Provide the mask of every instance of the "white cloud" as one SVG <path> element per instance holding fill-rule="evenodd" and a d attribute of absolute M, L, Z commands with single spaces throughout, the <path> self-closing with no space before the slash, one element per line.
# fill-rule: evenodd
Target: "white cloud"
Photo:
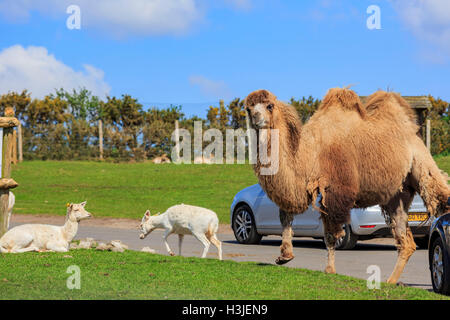
<path fill-rule="evenodd" d="M 62 62 L 56 59 L 53 55 L 49 54 L 45 47 L 38 47 L 32 46 L 25 48 L 19 45 L 16 45 L 5 49 L 0 52 L 0 94 L 10 91 L 21 91 L 26 88 L 34 97 L 41 98 L 50 93 L 54 93 L 56 89 L 63 88 L 67 90 L 76 89 L 83 87 L 102 98 L 109 93 L 110 89 L 109 85 L 103 79 L 104 75 L 103 71 L 90 65 L 83 65 L 83 71 L 76 71 Z"/>
<path fill-rule="evenodd" d="M 66 10 L 69 5 L 79 5 L 81 12 L 81 29 L 95 29 L 119 37 L 125 37 L 131 35 L 145 36 L 160 35 L 182 35 L 190 32 L 193 27 L 205 21 L 205 14 L 208 8 L 217 4 L 223 4 L 236 10 L 249 10 L 252 5 L 252 0 L 216 0 L 212 1 L 202 0 L 0 0 L 0 14 L 8 21 L 23 23 L 27 21 L 33 11 L 55 18 L 68 17 Z"/>
<path fill-rule="evenodd" d="M 202 10 L 197 0 L 79 0 L 1 0 L 0 5 L 0 11 L 7 20 L 22 22 L 29 16 L 31 11 L 37 11 L 43 14 L 58 17 L 68 17 L 66 10 L 69 5 L 78 5 L 81 10 L 81 28 L 93 28 L 112 33 L 116 36 L 141 35 L 182 34 L 189 31 L 194 24 L 202 19 Z"/>
<path fill-rule="evenodd" d="M 201 91 L 206 97 L 211 98 L 215 98 L 228 99 L 231 97 L 231 93 L 227 85 L 222 81 L 216 81 L 212 80 L 200 75 L 194 75 L 189 77 L 189 81 L 191 85 L 199 87 Z"/>
<path fill-rule="evenodd" d="M 401 18 L 404 24 L 417 38 L 435 46 L 441 50 L 443 49 L 447 54 L 450 53 L 450 0 L 391 0 L 391 2 Z"/>

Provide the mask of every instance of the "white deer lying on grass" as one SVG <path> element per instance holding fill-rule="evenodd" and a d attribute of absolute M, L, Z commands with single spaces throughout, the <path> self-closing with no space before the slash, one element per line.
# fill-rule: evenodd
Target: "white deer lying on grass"
<path fill-rule="evenodd" d="M 67 252 L 69 248 L 69 244 L 77 233 L 79 221 L 91 217 L 91 214 L 84 209 L 86 202 L 78 204 L 68 204 L 67 209 L 66 223 L 62 226 L 58 226 L 38 224 L 26 224 L 15 227 L 6 232 L 0 240 L 0 253 L 18 253 L 32 251 L 46 251 Z"/>
<path fill-rule="evenodd" d="M 15 196 L 10 190 L 9 195 L 8 205 L 7 214 L 8 215 L 7 222 L 7 229 L 9 229 L 11 216 L 12 214 L 13 208 L 15 204 Z"/>
<path fill-rule="evenodd" d="M 185 235 L 191 234 L 199 240 L 204 246 L 202 258 L 205 258 L 211 242 L 217 247 L 219 259 L 222 260 L 221 242 L 217 239 L 216 235 L 219 225 L 219 221 L 216 213 L 208 209 L 199 207 L 181 204 L 169 208 L 165 213 L 157 215 L 151 216 L 149 209 L 145 213 L 140 226 L 141 231 L 140 238 L 143 239 L 155 229 L 165 229 L 163 237 L 165 245 L 169 254 L 174 255 L 167 242 L 168 236 L 174 233 L 179 235 L 179 255 L 181 255 L 182 242 Z"/>

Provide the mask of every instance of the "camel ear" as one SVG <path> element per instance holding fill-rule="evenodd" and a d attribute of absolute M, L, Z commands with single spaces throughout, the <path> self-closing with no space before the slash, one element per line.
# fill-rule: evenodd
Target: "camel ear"
<path fill-rule="evenodd" d="M 253 92 L 249 94 L 245 100 L 245 105 L 248 106 L 253 106 L 259 103 L 267 102 L 271 98 L 276 98 L 275 96 L 268 91 L 264 89 L 260 90 L 258 90 Z"/>

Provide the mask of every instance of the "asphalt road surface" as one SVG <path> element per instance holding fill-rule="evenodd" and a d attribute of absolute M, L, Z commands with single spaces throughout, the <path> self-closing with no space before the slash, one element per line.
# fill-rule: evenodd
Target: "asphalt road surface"
<path fill-rule="evenodd" d="M 397 258 L 397 252 L 392 239 L 374 239 L 374 240 L 358 242 L 356 249 L 336 252 L 336 267 L 337 273 L 364 279 L 368 278 L 367 268 L 372 265 L 379 266 L 381 273 L 381 281 L 386 281 L 393 269 Z M 253 261 L 274 264 L 274 260 L 278 256 L 281 240 L 279 236 L 264 237 L 260 245 L 239 245 L 230 231 L 217 234 L 222 243 L 223 258 L 238 261 Z M 156 230 L 143 240 L 139 239 L 139 229 L 130 229 L 86 226 L 80 225 L 76 239 L 91 237 L 101 241 L 120 240 L 134 250 L 140 250 L 146 246 L 156 250 L 160 254 L 167 254 L 162 238 L 163 231 Z M 327 252 L 322 241 L 309 238 L 295 238 L 294 243 L 294 251 L 295 259 L 284 266 L 288 267 L 303 268 L 324 271 Z M 407 285 L 432 290 L 430 274 L 427 257 L 428 250 L 418 249 L 410 259 L 400 280 Z M 202 244 L 192 236 L 185 236 L 182 251 L 182 256 L 200 256 L 203 250 Z M 178 255 L 178 235 L 172 235 L 167 239 L 172 250 Z M 217 258 L 217 249 L 211 244 L 207 258 Z"/>

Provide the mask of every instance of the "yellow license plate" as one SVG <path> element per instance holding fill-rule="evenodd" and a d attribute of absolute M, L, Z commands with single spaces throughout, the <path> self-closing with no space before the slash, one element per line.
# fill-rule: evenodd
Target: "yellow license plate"
<path fill-rule="evenodd" d="M 408 215 L 408 221 L 424 221 L 428 219 L 428 214 L 426 213 L 411 213 L 411 211 Z"/>

